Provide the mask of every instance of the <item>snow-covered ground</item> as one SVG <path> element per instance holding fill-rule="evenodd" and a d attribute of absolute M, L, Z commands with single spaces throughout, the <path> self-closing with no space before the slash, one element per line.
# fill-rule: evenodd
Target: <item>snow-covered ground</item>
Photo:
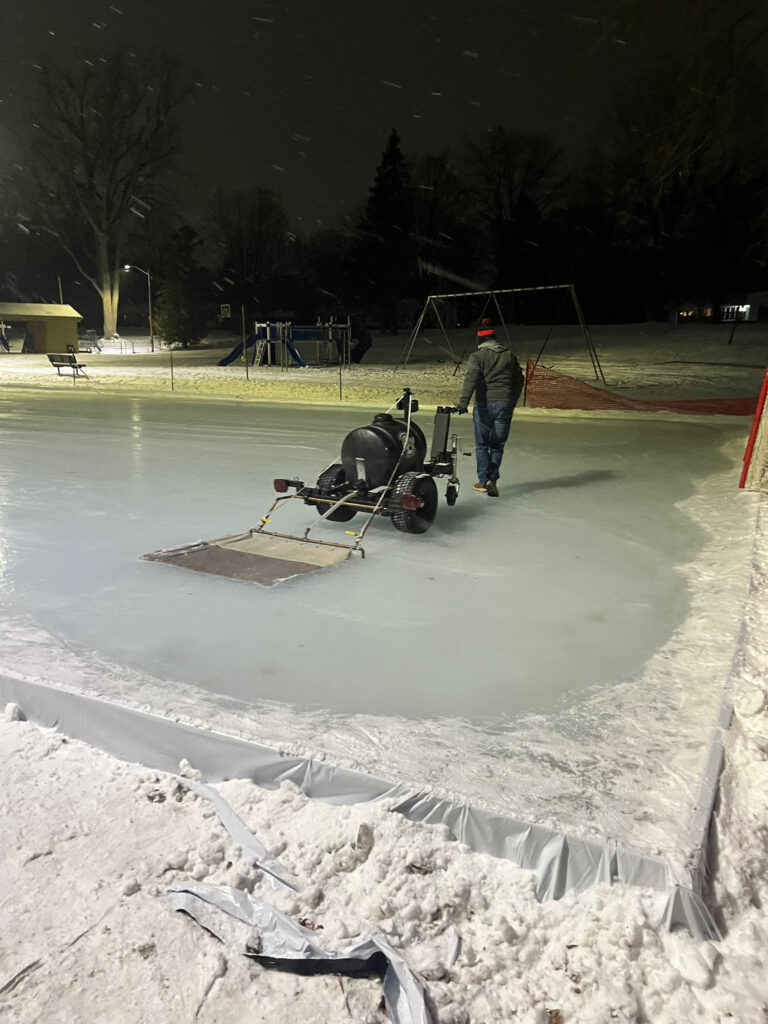
<path fill-rule="evenodd" d="M 731 325 L 677 326 L 666 324 L 595 326 L 591 332 L 609 388 L 633 398 L 739 397 L 758 394 L 767 359 L 768 339 L 764 323 L 740 324 L 733 334 Z M 127 340 L 81 356 L 91 380 L 75 384 L 90 393 L 175 393 L 199 396 L 248 398 L 339 405 L 340 384 L 338 366 L 314 364 L 307 368 L 247 367 L 239 358 L 225 368 L 216 365 L 238 339 L 214 335 L 201 348 L 185 352 L 162 350 L 147 352 L 147 338 L 137 339 L 130 354 Z M 376 405 L 391 398 L 392 391 L 406 382 L 424 403 L 454 403 L 461 371 L 454 377 L 455 359 L 472 351 L 474 332 L 456 329 L 444 337 L 439 330 L 427 330 L 415 340 L 410 355 L 408 334 L 378 337 L 362 363 L 345 369 L 341 376 L 342 403 Z M 542 353 L 541 361 L 559 371 L 596 384 L 583 333 L 575 326 L 548 327 L 511 325 L 507 332 L 521 363 Z M 55 374 L 45 356 L 19 355 L 20 341 L 14 338 L 10 357 L 0 353 L 0 387 L 73 388 L 71 376 Z M 315 361 L 315 343 L 299 345 L 308 360 Z"/>
<path fill-rule="evenodd" d="M 309 801 L 289 783 L 270 793 L 238 780 L 217 787 L 265 846 L 297 878 L 298 893 L 272 892 L 222 828 L 210 805 L 174 778 L 127 765 L 58 734 L 18 720 L 12 708 L 0 726 L 3 893 L 0 897 L 0 1018 L 19 1022 L 100 1019 L 121 1024 L 140 1020 L 384 1021 L 380 982 L 331 976 L 308 978 L 264 970 L 170 909 L 164 895 L 170 883 L 194 879 L 226 883 L 262 896 L 314 929 L 321 944 L 336 950 L 372 925 L 382 931 L 423 975 L 434 1006 L 434 1019 L 444 1022 L 677 1022 L 682 1020 L 764 1022 L 768 1008 L 765 902 L 768 897 L 768 729 L 765 698 L 768 669 L 768 515 L 764 497 L 736 493 L 737 462 L 701 482 L 687 509 L 712 534 L 685 574 L 691 596 L 688 619 L 645 667 L 648 684 L 679 706 L 697 701 L 698 666 L 720 657 L 737 714 L 726 741 L 726 760 L 715 823 L 710 905 L 725 935 L 721 943 L 696 943 L 683 933 L 667 934 L 660 923 L 664 894 L 621 887 L 595 889 L 551 903 L 536 903 L 531 874 L 446 841 L 444 828 L 415 825 L 388 811 L 387 803 L 339 809 Z M 756 328 L 745 343 L 703 332 L 641 338 L 624 329 L 598 339 L 608 379 L 618 366 L 631 393 L 640 396 L 653 372 L 658 397 L 718 396 L 757 393 L 768 355 Z M 0 386 L 73 388 L 30 356 L 0 360 Z M 272 399 L 296 400 L 298 387 L 323 402 L 298 375 L 326 374 L 331 391 L 333 370 L 261 371 Z M 392 389 L 391 370 L 361 367 L 349 372 L 370 381 L 354 399 L 378 404 Z M 205 354 L 196 352 L 187 365 L 200 395 L 220 394 L 220 370 L 204 366 Z M 737 620 L 738 643 L 728 650 L 706 649 L 707 639 L 723 617 Z M 153 386 L 122 368 L 108 387 L 154 391 L 166 382 L 158 372 Z M 435 399 L 454 395 L 445 368 L 424 366 L 424 394 L 433 375 Z M 589 368 L 585 358 L 564 348 L 552 365 L 568 373 Z M 632 759 L 641 706 L 627 701 L 627 750 Z M 670 786 L 686 752 L 671 749 L 660 735 L 659 756 L 668 756 Z M 102 389 L 109 361 L 152 357 L 87 356 Z M 585 709 L 581 727 L 600 733 L 600 703 Z M 552 757 L 551 736 L 536 737 L 542 758 Z M 644 792 L 646 765 L 637 760 L 636 790 Z M 585 798 L 579 787 L 580 767 L 572 781 L 572 799 Z M 239 396 L 243 368 L 230 375 Z M 609 429 L 612 417 L 584 417 Z M 567 762 L 566 745 L 554 753 Z M 463 942 L 454 962 L 457 934 Z"/>

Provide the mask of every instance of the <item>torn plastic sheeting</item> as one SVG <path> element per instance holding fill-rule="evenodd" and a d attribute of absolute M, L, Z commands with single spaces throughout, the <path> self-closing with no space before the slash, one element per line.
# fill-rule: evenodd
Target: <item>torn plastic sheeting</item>
<path fill-rule="evenodd" d="M 260 868 L 268 871 L 268 881 L 282 883 L 298 892 L 299 886 L 286 880 L 290 873 L 286 867 L 270 857 L 268 851 L 222 796 L 215 790 L 196 781 L 179 776 L 180 781 L 188 786 L 191 790 L 212 803 L 223 825 L 242 850 L 251 854 Z M 212 903 L 230 917 L 244 923 L 250 923 L 254 905 L 243 892 L 229 887 L 182 885 L 173 887 L 174 892 L 194 893 L 209 907 L 194 905 L 195 914 L 191 914 L 192 905 L 176 908 L 186 910 L 202 925 L 223 941 L 232 942 L 231 927 L 227 939 L 222 933 L 221 919 L 213 920 L 209 909 Z M 297 955 L 317 961 L 316 951 L 321 952 L 316 946 L 308 929 L 303 928 L 272 907 L 273 918 L 282 933 L 289 933 L 298 939 L 291 948 L 280 953 L 280 957 Z M 329 958 L 324 953 L 322 962 L 330 965 L 327 969 L 349 974 L 372 973 L 387 980 L 385 972 L 375 954 L 361 959 L 357 948 L 353 954 L 339 954 Z M 461 938 L 456 929 L 452 926 L 449 931 L 450 945 L 446 965 L 450 968 L 457 961 L 461 947 Z M 396 966 L 402 958 L 386 943 L 390 952 L 388 957 L 383 956 L 382 945 L 387 941 L 377 932 L 378 957 Z M 393 966 L 401 988 L 407 991 L 410 982 L 397 967 Z M 277 958 L 278 940 L 274 939 L 269 959 Z M 282 966 L 278 963 L 268 963 L 267 955 L 260 955 L 259 960 L 269 966 Z M 401 997 L 393 990 L 389 999 L 396 1001 Z M 248 948 L 249 955 L 256 955 L 261 951 Z M 211 892 L 215 892 L 215 902 L 207 897 Z"/>
<path fill-rule="evenodd" d="M 271 856 L 266 848 L 254 835 L 232 808 L 217 791 L 194 780 L 177 775 L 181 782 L 198 795 L 211 802 L 232 839 L 245 854 L 250 854 L 256 866 L 268 875 L 269 879 L 295 891 L 299 888 L 295 881 L 291 879 L 289 870 Z"/>
<path fill-rule="evenodd" d="M 696 939 L 710 939 L 718 930 L 699 894 L 675 877 L 666 859 L 630 849 L 610 840 L 599 842 L 570 837 L 561 832 L 440 797 L 379 776 L 296 755 L 283 754 L 267 746 L 182 723 L 164 717 L 0 672 L 0 698 L 19 705 L 29 719 L 105 750 L 113 756 L 175 774 L 182 759 L 190 761 L 209 782 L 244 777 L 265 788 L 276 788 L 284 779 L 294 782 L 309 798 L 317 798 L 338 806 L 387 799 L 397 800 L 392 809 L 418 823 L 447 825 L 453 836 L 477 852 L 503 858 L 537 875 L 537 898 L 558 898 L 570 888 L 581 892 L 595 884 L 619 882 L 667 892 L 668 900 L 665 916 L 677 926 L 681 915 L 691 912 L 682 923 Z M 688 893 L 691 899 L 681 900 L 680 891 Z"/>
<path fill-rule="evenodd" d="M 191 882 L 170 887 L 168 897 L 174 909 L 185 912 L 224 943 L 270 967 L 302 973 L 332 973 L 380 975 L 383 966 L 383 989 L 387 1013 L 394 1024 L 436 1024 L 427 1003 L 426 988 L 400 953 L 391 945 L 383 934 L 373 929 L 345 949 L 328 952 L 317 944 L 314 932 L 302 926 L 270 904 L 230 887 Z M 250 928 L 247 934 L 232 925 L 232 919 Z"/>

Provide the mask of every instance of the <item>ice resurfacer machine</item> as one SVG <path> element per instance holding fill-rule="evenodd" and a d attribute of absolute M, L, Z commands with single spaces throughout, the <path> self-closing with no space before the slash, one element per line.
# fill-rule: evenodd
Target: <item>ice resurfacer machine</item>
<path fill-rule="evenodd" d="M 458 436 L 450 433 L 451 417 L 456 407 L 438 407 L 434 419 L 431 450 L 420 427 L 412 420 L 419 404 L 407 387 L 390 411 L 375 415 L 371 424 L 349 431 L 342 444 L 340 457 L 321 472 L 313 486 L 295 478 L 276 478 L 273 484 L 278 495 L 257 526 L 243 533 L 151 553 L 143 557 L 207 573 L 269 585 L 297 575 L 339 563 L 356 551 L 365 557 L 363 542 L 368 527 L 376 516 L 388 517 L 397 531 L 418 535 L 428 531 L 436 516 L 439 500 L 436 478 L 446 478 L 445 502 L 453 507 L 460 491 L 457 472 Z M 277 530 L 273 521 L 282 503 L 297 500 L 314 507 L 319 517 L 299 535 Z M 362 521 L 358 530 L 348 528 L 341 534 L 317 537 L 317 527 L 324 524 L 349 523 L 359 515 Z"/>

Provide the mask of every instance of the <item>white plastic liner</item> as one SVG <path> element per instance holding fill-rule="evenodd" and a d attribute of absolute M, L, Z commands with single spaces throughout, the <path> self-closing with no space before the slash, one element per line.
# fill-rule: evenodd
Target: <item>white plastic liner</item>
<path fill-rule="evenodd" d="M 692 863 L 686 878 L 676 877 L 667 859 L 631 849 L 610 840 L 602 842 L 570 837 L 565 833 L 413 789 L 401 782 L 274 750 L 266 746 L 50 686 L 0 675 L 0 699 L 18 704 L 28 719 L 47 727 L 54 727 L 124 760 L 137 762 L 157 770 L 175 773 L 182 758 L 191 761 L 208 782 L 244 777 L 265 788 L 274 788 L 289 779 L 309 797 L 340 805 L 395 798 L 394 810 L 417 822 L 446 825 L 454 837 L 476 851 L 504 858 L 537 875 L 536 894 L 540 900 L 561 898 L 567 891 L 582 892 L 596 884 L 624 883 L 668 892 L 665 921 L 670 930 L 684 928 L 701 940 L 718 940 L 721 936 L 700 894 L 706 862 L 705 838 L 701 837 L 697 863 Z M 713 732 L 707 771 L 699 804 L 703 823 L 706 804 L 711 812 L 722 755 L 722 720 Z"/>
<path fill-rule="evenodd" d="M 305 973 L 383 974 L 383 992 L 388 1015 L 394 1024 L 434 1024 L 434 1018 L 428 1007 L 425 987 L 404 958 L 389 942 L 381 932 L 374 928 L 341 950 L 327 951 L 317 944 L 315 933 L 301 925 L 272 905 L 235 888 L 194 882 L 172 885 L 168 897 L 173 908 L 185 912 L 230 948 L 252 957 L 268 967 Z"/>

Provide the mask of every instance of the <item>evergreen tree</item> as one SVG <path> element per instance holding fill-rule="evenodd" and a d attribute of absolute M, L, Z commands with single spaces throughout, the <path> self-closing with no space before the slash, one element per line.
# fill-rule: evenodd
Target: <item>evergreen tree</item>
<path fill-rule="evenodd" d="M 205 289 L 203 282 L 207 275 L 197 264 L 196 253 L 203 241 L 191 227 L 184 225 L 173 232 L 164 247 L 160 273 L 160 282 L 154 313 L 154 324 L 161 339 L 169 346 L 192 347 L 204 337 L 206 332 L 204 299 Z"/>
<path fill-rule="evenodd" d="M 414 238 L 414 202 L 409 170 L 400 148 L 400 138 L 394 128 L 390 135 L 372 186 L 366 207 L 358 226 L 358 237 L 352 251 L 353 260 L 352 267 L 363 302 L 378 312 L 382 330 L 397 333 L 397 300 L 413 296 L 416 288 L 416 246 Z"/>

